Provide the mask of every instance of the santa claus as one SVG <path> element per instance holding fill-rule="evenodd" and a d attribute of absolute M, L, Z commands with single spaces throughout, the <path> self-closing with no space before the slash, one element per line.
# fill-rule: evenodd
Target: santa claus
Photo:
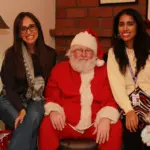
<path fill-rule="evenodd" d="M 46 97 L 45 112 L 45 116 L 42 123 L 40 128 L 39 143 L 40 150 L 56 150 L 59 146 L 59 140 L 67 138 L 90 139 L 94 139 L 99 145 L 100 150 L 121 150 L 122 130 L 122 126 L 119 120 L 118 122 L 119 114 L 117 105 L 115 102 L 110 89 L 108 81 L 107 74 L 106 66 L 102 60 L 103 52 L 100 48 L 96 36 L 92 30 L 86 30 L 88 31 L 81 32 L 75 36 L 71 43 L 70 49 L 67 53 L 69 60 L 57 64 L 53 69 L 46 88 Z"/>

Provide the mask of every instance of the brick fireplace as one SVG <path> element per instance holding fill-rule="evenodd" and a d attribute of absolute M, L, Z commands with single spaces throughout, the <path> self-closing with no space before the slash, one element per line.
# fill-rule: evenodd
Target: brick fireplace
<path fill-rule="evenodd" d="M 112 25 L 114 16 L 121 10 L 128 7 L 133 8 L 139 11 L 142 15 L 145 18 L 147 10 L 147 0 L 138 0 L 138 4 L 128 4 L 122 3 L 115 5 L 100 5 L 99 0 L 56 0 L 56 24 L 55 29 L 51 29 L 50 31 L 50 35 L 54 37 L 55 37 L 56 43 L 56 51 L 60 54 L 64 54 L 68 48 L 72 39 L 74 35 L 81 31 L 88 28 L 92 28 L 97 34 L 100 41 L 101 46 L 104 51 L 108 51 L 111 45 Z"/>

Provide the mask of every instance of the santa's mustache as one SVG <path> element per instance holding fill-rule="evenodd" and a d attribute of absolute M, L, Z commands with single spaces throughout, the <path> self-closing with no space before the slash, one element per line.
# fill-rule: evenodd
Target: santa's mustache
<path fill-rule="evenodd" d="M 78 59 L 75 59 L 72 55 L 70 58 L 70 63 L 73 69 L 78 72 L 83 73 L 81 72 L 85 73 L 90 71 L 93 70 L 96 64 L 96 57 L 95 57 L 91 59 L 84 58 L 82 57 L 78 57 Z"/>

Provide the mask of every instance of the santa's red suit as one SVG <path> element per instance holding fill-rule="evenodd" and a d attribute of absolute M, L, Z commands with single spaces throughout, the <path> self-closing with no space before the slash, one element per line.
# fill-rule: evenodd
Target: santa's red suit
<path fill-rule="evenodd" d="M 108 118 L 111 120 L 109 140 L 103 144 L 99 144 L 99 149 L 104 150 L 120 150 L 121 146 L 122 127 L 120 121 L 118 121 L 119 115 L 116 104 L 113 98 L 109 85 L 107 75 L 106 64 L 101 67 L 96 67 L 88 73 L 80 73 L 73 70 L 69 62 L 70 61 L 64 61 L 56 65 L 52 72 L 47 85 L 46 92 L 45 116 L 43 120 L 40 128 L 39 143 L 40 150 L 56 150 L 59 146 L 59 140 L 66 138 L 83 138 L 96 139 L 96 135 L 91 134 L 95 131 L 95 126 L 101 118 Z M 49 115 L 50 111 L 57 111 L 65 114 L 66 118 L 66 125 L 65 127 L 61 132 L 53 128 Z"/>

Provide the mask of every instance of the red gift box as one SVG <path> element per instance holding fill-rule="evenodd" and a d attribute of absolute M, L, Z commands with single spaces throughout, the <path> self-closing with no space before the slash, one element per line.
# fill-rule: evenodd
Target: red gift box
<path fill-rule="evenodd" d="M 7 150 L 8 145 L 10 141 L 12 133 L 11 135 L 11 131 L 7 130 L 1 130 L 0 133 L 0 150 Z"/>

